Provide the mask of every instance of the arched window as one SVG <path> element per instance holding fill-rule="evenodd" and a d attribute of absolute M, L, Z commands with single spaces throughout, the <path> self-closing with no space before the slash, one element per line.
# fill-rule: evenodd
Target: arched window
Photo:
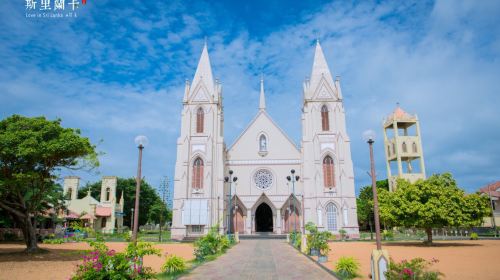
<path fill-rule="evenodd" d="M 329 114 L 328 107 L 325 105 L 323 105 L 321 109 L 322 128 L 323 131 L 328 131 L 329 129 Z"/>
<path fill-rule="evenodd" d="M 388 155 L 392 154 L 391 153 L 390 147 L 388 144 L 387 149 Z"/>
<path fill-rule="evenodd" d="M 323 168 L 324 182 L 324 186 L 328 188 L 330 188 L 335 187 L 334 164 L 333 160 L 330 156 L 326 156 L 323 161 Z"/>
<path fill-rule="evenodd" d="M 327 222 L 327 229 L 330 231 L 336 231 L 337 229 L 337 208 L 333 203 L 329 203 L 326 208 Z"/>
<path fill-rule="evenodd" d="M 202 159 L 197 157 L 193 164 L 193 177 L 192 185 L 193 189 L 202 189 L 203 187 L 203 168 L 204 164 Z"/>
<path fill-rule="evenodd" d="M 71 200 L 72 198 L 72 188 L 69 188 L 67 192 L 66 197 L 67 200 Z"/>
<path fill-rule="evenodd" d="M 412 144 L 413 153 L 417 153 L 417 146 L 415 142 Z"/>
<path fill-rule="evenodd" d="M 110 191 L 111 191 L 109 187 L 107 188 L 106 189 L 106 201 L 109 201 L 110 199 Z"/>
<path fill-rule="evenodd" d="M 407 151 L 407 146 L 405 142 L 403 142 L 402 147 L 403 154 L 404 153 L 408 152 Z"/>
<path fill-rule="evenodd" d="M 267 150 L 267 141 L 266 136 L 262 134 L 259 139 L 259 151 L 262 152 L 266 152 Z"/>
<path fill-rule="evenodd" d="M 196 116 L 197 116 L 196 121 L 196 132 L 199 133 L 203 133 L 204 127 L 204 111 L 202 107 L 201 107 L 199 108 L 198 108 Z"/>
<path fill-rule="evenodd" d="M 395 144 L 393 142 L 392 144 L 392 149 L 394 154 L 396 154 Z"/>

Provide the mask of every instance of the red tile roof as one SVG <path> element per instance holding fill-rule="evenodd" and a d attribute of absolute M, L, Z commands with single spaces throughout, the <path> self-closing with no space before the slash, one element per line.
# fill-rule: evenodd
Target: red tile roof
<path fill-rule="evenodd" d="M 480 192 L 484 193 L 488 195 L 491 194 L 492 197 L 496 197 L 500 198 L 500 181 L 498 181 L 493 183 L 492 183 L 480 188 Z"/>
<path fill-rule="evenodd" d="M 97 207 L 96 208 L 96 216 L 99 216 L 104 217 L 111 216 L 111 208 L 109 207 L 103 207 L 99 206 Z"/>

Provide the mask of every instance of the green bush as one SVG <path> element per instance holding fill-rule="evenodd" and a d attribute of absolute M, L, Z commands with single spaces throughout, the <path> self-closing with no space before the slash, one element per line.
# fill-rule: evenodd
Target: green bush
<path fill-rule="evenodd" d="M 341 279 L 345 279 L 347 280 L 356 278 L 360 276 L 359 269 L 360 271 L 360 265 L 359 261 L 352 257 L 340 257 L 335 266 L 335 271 L 340 278 L 341 276 Z"/>
<path fill-rule="evenodd" d="M 209 231 L 206 235 L 197 240 L 194 244 L 195 248 L 194 253 L 197 260 L 200 261 L 205 260 L 209 256 L 213 255 L 217 255 L 223 253 L 234 243 L 234 237 L 229 238 L 225 235 L 218 234 L 218 225 L 214 225 Z"/>
<path fill-rule="evenodd" d="M 300 248 L 301 244 L 301 240 L 302 236 L 300 232 L 295 231 L 290 233 L 290 242 L 294 248 Z"/>
<path fill-rule="evenodd" d="M 171 255 L 171 256 L 167 258 L 164 264 L 162 265 L 161 270 L 169 274 L 178 274 L 184 272 L 186 269 L 186 263 L 184 259 L 175 255 Z"/>
<path fill-rule="evenodd" d="M 394 238 L 394 232 L 391 230 L 383 230 L 382 235 L 384 240 L 390 240 Z"/>
<path fill-rule="evenodd" d="M 470 234 L 470 239 L 473 240 L 478 240 L 478 238 L 479 238 L 477 233 L 473 232 Z"/>
<path fill-rule="evenodd" d="M 443 274 L 437 271 L 430 271 L 429 266 L 439 261 L 436 259 L 432 259 L 431 261 L 427 261 L 421 258 L 416 258 L 409 261 L 404 260 L 399 263 L 397 263 L 392 260 L 389 264 L 388 270 L 385 274 L 387 280 L 438 280 Z"/>
<path fill-rule="evenodd" d="M 45 239 L 43 240 L 43 244 L 60 244 L 65 243 L 65 240 L 62 238 L 56 238 L 52 239 Z"/>
<path fill-rule="evenodd" d="M 156 277 L 151 268 L 143 266 L 143 257 L 146 255 L 160 255 L 159 250 L 152 247 L 152 244 L 139 242 L 136 246 L 131 242 L 124 253 L 117 253 L 113 250 L 109 250 L 103 242 L 99 241 L 93 242 L 89 242 L 93 249 L 83 257 L 83 264 L 78 265 L 76 274 L 71 277 L 72 280 L 103 279 L 152 279 Z"/>
<path fill-rule="evenodd" d="M 347 236 L 347 231 L 343 229 L 340 229 L 339 232 L 341 239 L 342 240 L 344 240 Z"/>

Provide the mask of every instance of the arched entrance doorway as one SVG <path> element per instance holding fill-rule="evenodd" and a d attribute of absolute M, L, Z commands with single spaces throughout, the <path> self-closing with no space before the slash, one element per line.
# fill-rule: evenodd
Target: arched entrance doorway
<path fill-rule="evenodd" d="M 273 232 L 273 213 L 271 208 L 268 204 L 264 203 L 261 203 L 256 210 L 255 215 L 255 227 L 257 232 Z"/>

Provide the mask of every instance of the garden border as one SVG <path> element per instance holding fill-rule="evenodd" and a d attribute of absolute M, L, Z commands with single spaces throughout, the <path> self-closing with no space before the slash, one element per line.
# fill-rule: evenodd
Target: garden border
<path fill-rule="evenodd" d="M 333 279 L 341 280 L 335 272 L 327 267 L 321 263 L 315 260 L 310 256 L 304 253 L 300 250 L 296 248 L 291 244 L 288 242 L 286 243 L 301 254 L 305 256 L 310 260 L 315 263 L 321 268 L 327 272 L 332 276 L 335 278 Z"/>

